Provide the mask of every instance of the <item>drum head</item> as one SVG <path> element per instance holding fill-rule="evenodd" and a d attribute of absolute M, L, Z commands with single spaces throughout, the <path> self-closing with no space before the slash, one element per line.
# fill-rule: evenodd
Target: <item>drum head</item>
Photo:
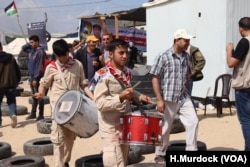
<path fill-rule="evenodd" d="M 163 114 L 159 112 L 155 109 L 144 110 L 140 109 L 141 110 L 135 110 L 135 111 L 123 114 L 125 117 L 125 115 L 140 116 L 146 116 L 157 117 L 162 118 L 163 116 Z"/>
<path fill-rule="evenodd" d="M 62 125 L 68 122 L 74 115 L 79 109 L 80 105 L 82 100 L 80 91 L 76 90 L 72 90 L 65 92 L 58 100 L 55 106 L 54 113 L 54 118 L 57 123 L 61 125 Z"/>

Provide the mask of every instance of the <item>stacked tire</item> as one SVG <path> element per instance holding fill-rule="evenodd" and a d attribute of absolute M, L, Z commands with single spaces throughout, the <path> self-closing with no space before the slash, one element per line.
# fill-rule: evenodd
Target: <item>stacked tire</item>
<path fill-rule="evenodd" d="M 12 156 L 12 152 L 11 145 L 5 142 L 0 142 L 0 160 L 8 158 Z"/>
<path fill-rule="evenodd" d="M 29 76 L 28 68 L 28 64 L 29 58 L 28 53 L 27 53 L 22 50 L 21 50 L 17 58 L 17 62 L 21 72 L 21 77 L 25 77 Z"/>

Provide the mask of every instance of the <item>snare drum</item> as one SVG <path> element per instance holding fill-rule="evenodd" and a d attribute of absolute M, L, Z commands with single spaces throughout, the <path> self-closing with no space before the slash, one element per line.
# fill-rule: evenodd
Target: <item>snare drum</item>
<path fill-rule="evenodd" d="M 72 131 L 76 133 L 76 135 L 83 138 L 87 138 L 92 136 L 99 130 L 97 114 L 98 111 L 93 101 L 91 100 L 79 91 L 77 90 L 71 90 L 66 92 L 58 99 L 58 100 L 55 106 L 54 113 L 54 118 L 57 123 L 64 126 Z"/>
<path fill-rule="evenodd" d="M 121 143 L 123 144 L 138 145 L 144 145 L 148 144 L 153 145 L 160 145 L 161 143 L 162 130 L 163 122 L 163 115 L 155 110 L 151 110 L 149 111 L 145 111 L 143 112 L 137 111 L 127 114 L 122 115 L 120 122 L 122 125 L 122 133 L 120 134 L 121 138 Z"/>

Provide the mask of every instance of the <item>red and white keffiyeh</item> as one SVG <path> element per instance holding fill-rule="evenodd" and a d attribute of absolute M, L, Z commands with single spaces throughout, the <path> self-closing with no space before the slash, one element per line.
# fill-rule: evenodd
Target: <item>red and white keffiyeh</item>
<path fill-rule="evenodd" d="M 130 83 L 132 75 L 130 69 L 126 67 L 124 67 L 123 72 L 125 73 L 125 77 L 124 77 L 116 72 L 111 62 L 110 61 L 107 65 L 108 68 L 112 75 L 113 75 L 118 79 L 124 83 L 126 87 L 131 87 L 131 83 Z"/>

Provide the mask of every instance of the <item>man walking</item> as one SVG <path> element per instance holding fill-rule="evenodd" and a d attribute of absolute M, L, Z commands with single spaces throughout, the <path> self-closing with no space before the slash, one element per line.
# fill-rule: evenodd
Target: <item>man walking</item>
<path fill-rule="evenodd" d="M 162 130 L 162 136 L 163 142 L 162 146 L 156 146 L 156 156 L 155 161 L 158 163 L 165 163 L 165 158 L 166 151 L 168 146 L 171 129 L 172 124 L 177 113 L 180 119 L 184 126 L 186 131 L 186 150 L 191 151 L 197 150 L 197 141 L 198 119 L 197 115 L 191 100 L 190 95 L 188 88 L 189 80 L 189 76 L 191 72 L 189 55 L 187 54 L 186 50 L 190 43 L 190 39 L 194 37 L 194 36 L 188 34 L 188 32 L 184 29 L 178 29 L 174 35 L 174 42 L 173 46 L 166 51 L 156 57 L 153 64 L 150 72 L 153 76 L 152 81 L 153 88 L 157 101 L 157 111 L 164 113 L 164 124 Z"/>
<path fill-rule="evenodd" d="M 16 105 L 16 88 L 21 78 L 21 73 L 16 61 L 13 55 L 7 53 L 3 51 L 2 45 L 0 41 L 0 126 L 2 126 L 2 116 L 1 105 L 4 95 L 5 95 L 7 99 L 7 103 L 9 107 L 10 111 L 11 125 L 12 128 L 15 128 L 17 124 L 17 119 L 16 114 L 17 116 Z"/>

